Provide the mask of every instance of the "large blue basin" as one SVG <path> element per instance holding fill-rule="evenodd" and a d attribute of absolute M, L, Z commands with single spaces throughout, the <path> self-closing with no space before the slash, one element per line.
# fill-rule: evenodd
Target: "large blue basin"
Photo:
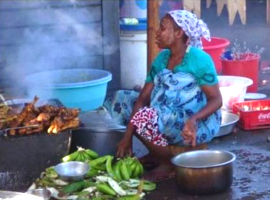
<path fill-rule="evenodd" d="M 25 82 L 27 87 L 27 92 L 30 97 L 38 96 L 42 99 L 59 99 L 66 107 L 73 108 L 79 108 L 83 111 L 87 111 L 95 109 L 101 106 L 103 103 L 106 95 L 108 82 L 111 81 L 112 77 L 111 73 L 103 70 L 91 69 L 63 69 L 59 70 L 45 71 L 29 75 L 25 78 Z"/>

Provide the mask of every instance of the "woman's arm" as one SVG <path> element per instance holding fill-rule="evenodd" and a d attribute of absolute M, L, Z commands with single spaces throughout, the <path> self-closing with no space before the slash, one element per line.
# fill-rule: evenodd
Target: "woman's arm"
<path fill-rule="evenodd" d="M 194 146 L 196 145 L 196 131 L 197 133 L 196 126 L 196 122 L 199 120 L 204 119 L 211 115 L 222 106 L 222 97 L 219 88 L 219 86 L 220 85 L 216 84 L 212 86 L 206 86 L 208 85 L 201 86 L 202 91 L 204 92 L 207 98 L 207 102 L 206 106 L 199 111 L 199 112 L 194 115 L 187 121 L 183 130 L 182 135 L 186 142 Z"/>
<path fill-rule="evenodd" d="M 132 139 L 135 129 L 133 125 L 129 121 L 126 132 L 123 138 L 118 145 L 117 156 L 118 157 L 122 157 L 126 155 L 127 154 L 132 155 Z M 132 118 L 137 111 L 141 108 L 145 106 L 150 105 L 150 99 L 152 90 L 154 86 L 154 84 L 152 83 L 146 83 L 143 88 L 136 102 L 131 115 L 130 119 L 132 119 Z"/>
<path fill-rule="evenodd" d="M 196 121 L 206 118 L 211 115 L 220 108 L 221 108 L 222 104 L 222 97 L 219 89 L 219 85 L 217 84 L 210 86 L 207 85 L 201 86 L 202 91 L 204 92 L 207 98 L 207 102 L 206 106 L 193 116 L 194 119 L 196 119 Z"/>

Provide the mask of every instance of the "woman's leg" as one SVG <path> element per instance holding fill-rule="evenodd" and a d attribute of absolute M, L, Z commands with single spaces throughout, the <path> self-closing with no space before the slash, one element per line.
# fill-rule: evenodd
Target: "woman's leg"
<path fill-rule="evenodd" d="M 136 133 L 135 135 L 146 147 L 149 151 L 149 155 L 147 155 L 150 160 L 154 161 L 153 165 L 157 165 L 157 167 L 152 171 L 155 173 L 164 173 L 164 174 L 173 172 L 174 168 L 174 167 L 171 162 L 171 158 L 174 156 L 171 151 L 169 146 L 158 146 L 150 142 L 140 135 Z M 146 164 L 147 166 L 147 162 L 146 160 Z"/>

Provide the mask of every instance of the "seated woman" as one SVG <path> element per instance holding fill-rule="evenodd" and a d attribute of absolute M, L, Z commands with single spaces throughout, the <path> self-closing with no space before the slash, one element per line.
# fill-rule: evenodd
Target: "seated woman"
<path fill-rule="evenodd" d="M 211 141 L 214 136 L 218 133 L 220 127 L 221 119 L 220 107 L 222 106 L 222 98 L 219 90 L 218 81 L 214 65 L 210 56 L 200 49 L 202 45 L 200 38 L 203 37 L 210 40 L 210 33 L 205 23 L 201 20 L 197 19 L 195 15 L 187 11 L 181 10 L 176 10 L 170 12 L 163 17 L 160 23 L 160 26 L 156 33 L 156 42 L 159 48 L 166 49 L 159 53 L 153 63 L 145 84 L 139 95 L 132 91 L 118 91 L 110 103 L 113 106 L 109 108 L 114 118 L 118 119 L 124 123 L 128 122 L 126 133 L 118 146 L 117 156 L 122 157 L 128 155 L 132 155 L 132 139 L 133 135 L 137 136 L 149 150 L 149 156 L 146 158 L 154 158 L 153 160 L 158 161 L 158 165 L 152 172 L 166 174 L 172 171 L 173 167 L 170 161 L 173 156 L 170 146 L 193 146 Z"/>

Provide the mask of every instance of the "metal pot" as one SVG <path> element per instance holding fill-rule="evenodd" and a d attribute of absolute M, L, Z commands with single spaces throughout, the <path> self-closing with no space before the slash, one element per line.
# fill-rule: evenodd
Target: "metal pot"
<path fill-rule="evenodd" d="M 178 186 L 181 192 L 196 195 L 209 194 L 213 194 L 222 192 L 227 190 L 231 186 L 233 179 L 233 163 L 236 158 L 235 154 L 227 151 L 205 150 L 199 150 L 180 154 L 172 158 L 172 162 L 176 167 L 176 178 Z"/>
<path fill-rule="evenodd" d="M 61 162 L 61 158 L 69 152 L 70 145 L 71 135 L 70 131 L 65 131 L 61 133 L 56 135 L 49 135 L 46 133 L 35 134 L 26 136 L 9 136 L 0 138 L 0 153 L 1 151 L 0 160 L 0 190 L 20 191 L 24 191 L 28 189 L 31 184 L 35 181 L 46 168 L 57 164 Z"/>
<path fill-rule="evenodd" d="M 125 129 L 121 130 L 117 129 L 96 128 L 90 129 L 92 128 L 82 128 L 84 129 L 80 129 L 74 130 L 72 131 L 71 152 L 77 150 L 77 146 L 78 146 L 91 149 L 95 151 L 101 156 L 110 154 L 111 155 L 116 155 L 117 145 L 123 137 L 125 132 Z"/>

